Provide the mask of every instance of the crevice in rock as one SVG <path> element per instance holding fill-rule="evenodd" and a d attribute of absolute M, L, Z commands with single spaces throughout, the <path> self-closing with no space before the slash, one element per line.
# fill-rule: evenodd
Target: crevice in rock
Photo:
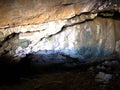
<path fill-rule="evenodd" d="M 117 20 L 119 20 L 120 18 L 120 13 L 116 11 L 110 12 L 112 11 L 106 11 L 104 12 L 100 12 L 98 15 L 98 17 L 107 18 L 111 18 Z"/>

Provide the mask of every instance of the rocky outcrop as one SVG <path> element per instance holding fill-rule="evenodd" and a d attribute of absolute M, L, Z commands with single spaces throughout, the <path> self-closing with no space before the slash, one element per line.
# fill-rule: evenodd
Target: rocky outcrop
<path fill-rule="evenodd" d="M 120 11 L 119 7 L 120 3 L 119 0 L 73 0 L 58 0 L 60 1 L 52 0 L 18 0 L 11 0 L 13 1 L 7 0 L 4 0 L 0 1 L 0 14 L 1 12 L 0 19 L 0 24 L 1 28 L 5 28 L 18 25 L 23 25 L 37 23 L 43 22 L 47 22 L 52 20 L 67 19 L 75 16 L 85 12 L 97 12 L 109 10 L 115 10 Z"/>
<path fill-rule="evenodd" d="M 108 57 L 114 53 L 118 53 L 119 55 L 120 50 L 119 48 L 120 46 L 119 42 L 120 38 L 119 31 L 120 23 L 119 18 L 120 20 L 119 13 L 119 4 L 120 6 L 119 0 L 98 0 L 100 1 L 94 0 L 58 0 L 60 1 L 54 0 L 49 1 L 45 0 L 15 0 L 12 2 L 8 1 L 10 0 L 6 0 L 4 1 L 0 1 L 0 12 L 5 14 L 4 15 L 0 14 L 0 39 L 1 43 L 0 50 L 0 55 L 6 54 L 6 52 L 10 54 L 15 56 L 24 57 L 28 54 L 33 54 L 33 61 L 39 63 L 47 62 L 48 63 L 54 63 L 59 62 L 57 63 L 63 62 L 69 58 L 74 59 L 81 61 L 98 57 Z"/>
<path fill-rule="evenodd" d="M 76 1 L 68 0 L 58 0 L 60 1 L 52 0 L 51 1 L 45 0 L 15 0 L 11 2 L 12 1 L 6 0 L 4 1 L 0 1 L 1 4 L 0 5 L 1 6 L 0 13 L 3 13 L 0 16 L 0 25 L 3 26 L 7 25 L 7 24 L 9 25 L 5 27 L 7 27 L 12 25 L 13 26 L 17 24 L 18 25 L 30 24 L 43 22 L 47 22 L 51 20 L 66 19 L 74 16 L 84 12 L 88 12 L 92 9 L 96 2 L 95 1 L 95 0 L 90 1 L 88 0 L 82 1 L 84 0 L 74 0 Z"/>

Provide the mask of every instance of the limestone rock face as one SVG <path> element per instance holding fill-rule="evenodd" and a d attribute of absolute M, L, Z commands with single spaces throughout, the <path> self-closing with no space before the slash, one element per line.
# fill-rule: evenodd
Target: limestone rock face
<path fill-rule="evenodd" d="M 84 60 L 93 59 L 99 57 L 108 57 L 114 53 L 116 52 L 119 53 L 120 51 L 120 46 L 119 42 L 120 38 L 120 32 L 119 27 L 120 29 L 119 4 L 120 6 L 119 0 L 114 0 L 116 1 L 110 0 L 12 0 L 14 1 L 8 0 L 3 0 L 5 1 L 0 1 L 0 13 L 0 39 L 1 43 L 0 50 L 0 55 L 6 54 L 10 54 L 15 56 L 24 57 L 28 54 L 34 54 L 34 58 L 33 61 L 41 63 L 45 62 L 50 63 L 63 62 L 68 58 L 73 58 L 79 60 Z"/>
<path fill-rule="evenodd" d="M 1 0 L 0 3 L 0 14 L 1 12 L 0 19 L 0 26 L 4 26 L 8 24 L 11 25 L 17 24 L 18 25 L 37 23 L 42 22 L 46 22 L 51 20 L 55 20 L 69 18 L 74 16 L 83 12 L 87 12 L 91 10 L 95 4 L 96 3 L 95 0 L 89 1 L 91 0 L 84 0 L 86 1 L 80 0 L 49 0 L 11 0 L 13 1 L 7 0 Z"/>
<path fill-rule="evenodd" d="M 21 25 L 37 23 L 42 22 L 47 22 L 51 20 L 65 19 L 70 18 L 76 15 L 78 15 L 85 12 L 95 12 L 107 10 L 116 10 L 120 11 L 119 4 L 120 6 L 120 1 L 118 0 L 10 0 L 1 0 L 0 3 L 0 26 L 4 26 L 8 27 L 10 26 Z"/>

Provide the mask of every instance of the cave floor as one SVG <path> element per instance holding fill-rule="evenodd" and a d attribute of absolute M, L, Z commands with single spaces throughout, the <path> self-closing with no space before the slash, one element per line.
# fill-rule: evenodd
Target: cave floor
<path fill-rule="evenodd" d="M 107 83 L 97 82 L 95 80 L 95 76 L 98 71 L 96 70 L 92 71 L 88 68 L 80 69 L 67 69 L 63 70 L 55 68 L 53 69 L 47 68 L 41 69 L 43 68 L 39 69 L 44 71 L 38 72 L 40 73 L 30 72 L 31 70 L 30 68 L 24 69 L 25 70 L 21 69 L 21 70 L 17 68 L 13 67 L 11 68 L 13 69 L 8 69 L 8 68 L 3 71 L 0 76 L 0 90 L 120 90 L 120 84 L 119 86 L 120 80 L 120 78 L 115 78 L 111 80 Z M 22 70 L 25 72 L 21 72 Z M 6 70 L 8 71 L 6 72 L 5 70 Z M 17 70 L 19 71 L 16 71 Z"/>

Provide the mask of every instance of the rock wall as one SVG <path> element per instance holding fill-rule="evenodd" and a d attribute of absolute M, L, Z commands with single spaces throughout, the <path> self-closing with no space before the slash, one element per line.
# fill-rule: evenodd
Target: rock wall
<path fill-rule="evenodd" d="M 46 22 L 51 20 L 55 20 L 69 18 L 78 14 L 83 13 L 81 12 L 86 12 L 91 10 L 95 4 L 95 0 L 90 1 L 88 0 L 83 1 L 83 0 L 51 0 L 1 0 L 0 3 L 0 14 L 1 12 L 0 19 L 0 26 L 6 26 L 6 27 L 18 25 L 32 24 L 33 23 Z"/>
<path fill-rule="evenodd" d="M 74 59 L 76 59 L 80 61 L 97 58 L 100 57 L 108 57 L 117 52 L 118 54 L 120 51 L 120 32 L 119 34 L 120 23 L 119 18 L 120 20 L 119 13 L 119 0 L 111 1 L 113 0 L 105 0 L 107 1 L 99 0 L 98 2 L 95 0 L 62 0 L 56 1 L 58 0 L 53 0 L 49 1 L 45 0 L 3 0 L 5 1 L 0 1 L 0 13 L 2 13 L 0 16 L 0 51 L 0 55 L 9 54 L 20 57 L 24 57 L 29 54 L 33 54 L 33 61 L 37 63 L 60 63 L 65 61 L 69 58 Z"/>
<path fill-rule="evenodd" d="M 0 28 L 7 28 L 13 26 L 20 25 L 33 24 L 43 22 L 47 22 L 52 20 L 67 19 L 85 12 L 98 12 L 108 10 L 115 10 L 120 11 L 119 5 L 120 7 L 120 1 L 118 0 L 0 0 Z"/>

